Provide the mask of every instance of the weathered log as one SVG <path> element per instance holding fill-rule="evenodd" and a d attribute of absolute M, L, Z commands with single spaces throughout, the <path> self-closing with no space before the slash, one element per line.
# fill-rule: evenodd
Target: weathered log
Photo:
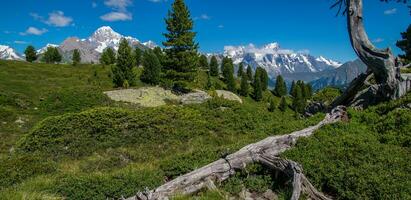
<path fill-rule="evenodd" d="M 320 122 L 316 125 L 292 133 L 287 135 L 269 137 L 261 141 L 246 146 L 236 152 L 196 170 L 176 178 L 155 189 L 137 193 L 137 195 L 128 199 L 131 200 L 148 200 L 167 199 L 177 194 L 184 195 L 190 195 L 210 186 L 210 181 L 220 183 L 232 176 L 237 171 L 245 168 L 248 164 L 255 163 L 260 163 L 277 170 L 282 171 L 293 177 L 293 199 L 298 199 L 302 192 L 306 193 L 311 199 L 327 199 L 327 197 L 316 190 L 302 173 L 302 169 L 294 162 L 276 158 L 281 153 L 289 149 L 295 144 L 297 139 L 301 137 L 308 137 L 316 130 L 325 125 L 347 119 L 347 115 L 345 107 L 339 106 L 334 109 Z"/>
<path fill-rule="evenodd" d="M 403 86 L 406 80 L 401 79 L 400 68 L 400 62 L 397 61 L 390 48 L 382 49 L 376 48 L 370 41 L 366 33 L 363 22 L 363 5 L 362 0 L 353 0 L 341 1 L 339 2 L 347 2 L 347 19 L 349 36 L 353 48 L 358 57 L 368 66 L 367 74 L 361 74 L 357 79 L 353 81 L 344 93 L 332 103 L 332 106 L 343 105 L 358 107 L 366 107 L 380 102 L 399 98 L 411 89 Z M 364 88 L 364 82 L 371 73 L 376 81 L 376 84 Z"/>

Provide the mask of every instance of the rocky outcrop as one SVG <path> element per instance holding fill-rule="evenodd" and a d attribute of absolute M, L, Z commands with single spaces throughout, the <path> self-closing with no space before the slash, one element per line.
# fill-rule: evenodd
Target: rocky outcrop
<path fill-rule="evenodd" d="M 228 100 L 235 101 L 240 102 L 238 103 L 243 103 L 242 99 L 240 97 L 233 93 L 229 91 L 223 90 L 216 90 L 216 93 L 218 97 L 221 97 Z"/>
<path fill-rule="evenodd" d="M 209 94 L 205 92 L 200 90 L 196 90 L 195 92 L 189 93 L 184 95 L 180 97 L 180 100 L 181 104 L 185 105 L 190 104 L 196 104 L 203 103 L 212 98 Z"/>

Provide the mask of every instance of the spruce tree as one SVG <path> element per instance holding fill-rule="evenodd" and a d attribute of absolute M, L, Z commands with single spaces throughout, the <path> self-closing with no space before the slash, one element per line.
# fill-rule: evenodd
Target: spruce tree
<path fill-rule="evenodd" d="M 127 82 L 130 86 L 134 86 L 136 77 L 133 71 L 134 63 L 134 61 L 131 48 L 128 43 L 126 39 L 122 38 L 119 45 L 117 63 L 115 64 L 117 65 L 112 68 L 113 76 L 113 82 L 116 87 L 120 87 L 123 86 L 124 82 L 127 81 Z"/>
<path fill-rule="evenodd" d="M 53 61 L 56 63 L 60 63 L 62 60 L 62 56 L 58 50 L 59 49 L 55 47 L 54 49 L 53 47 Z"/>
<path fill-rule="evenodd" d="M 143 52 L 140 48 L 136 47 L 134 51 L 134 54 L 135 64 L 138 68 L 141 64 L 142 66 Z"/>
<path fill-rule="evenodd" d="M 270 101 L 268 109 L 270 112 L 274 112 L 276 108 L 276 107 L 275 103 L 274 98 L 270 98 Z"/>
<path fill-rule="evenodd" d="M 220 69 L 223 74 L 224 77 L 224 71 L 225 71 L 224 67 L 228 64 L 232 64 L 232 60 L 230 58 L 226 57 L 225 56 L 222 60 Z"/>
<path fill-rule="evenodd" d="M 264 91 L 266 91 L 268 87 L 268 83 L 269 79 L 267 71 L 263 68 L 259 67 L 260 71 L 260 77 L 262 89 Z"/>
<path fill-rule="evenodd" d="M 244 67 L 243 63 L 240 63 L 238 68 L 237 77 L 240 78 L 241 78 L 243 73 L 244 73 Z"/>
<path fill-rule="evenodd" d="M 80 53 L 78 49 L 76 49 L 73 51 L 72 60 L 72 65 L 74 66 L 78 65 L 81 61 L 81 57 Z"/>
<path fill-rule="evenodd" d="M 163 44 L 165 48 L 166 60 L 164 63 L 166 72 L 166 78 L 174 82 L 175 89 L 181 88 L 186 89 L 187 82 L 194 80 L 196 74 L 195 71 L 198 66 L 198 52 L 197 54 L 198 44 L 194 40 L 196 34 L 193 30 L 193 20 L 192 20 L 188 9 L 183 0 L 175 0 L 165 20 L 167 27 L 167 33 L 164 34 L 166 40 Z"/>
<path fill-rule="evenodd" d="M 296 96 L 296 83 L 297 82 L 293 81 L 292 82 L 290 90 L 290 95 L 294 97 Z"/>
<path fill-rule="evenodd" d="M 213 76 L 218 76 L 219 74 L 219 70 L 217 58 L 214 56 L 212 56 L 210 63 L 210 75 Z"/>
<path fill-rule="evenodd" d="M 306 100 L 304 99 L 302 89 L 300 85 L 296 85 L 295 88 L 295 95 L 296 95 L 293 99 L 293 107 L 294 111 L 301 114 L 303 113 L 305 108 L 305 104 Z"/>
<path fill-rule="evenodd" d="M 207 57 L 205 55 L 201 55 L 199 59 L 199 64 L 202 69 L 209 69 L 209 65 Z"/>
<path fill-rule="evenodd" d="M 155 47 L 153 50 L 154 53 L 158 59 L 161 65 L 163 66 L 163 65 L 165 61 L 165 55 L 163 51 L 160 47 Z"/>
<path fill-rule="evenodd" d="M 112 48 L 108 47 L 109 48 L 104 49 L 102 54 L 101 55 L 100 59 L 100 63 L 104 65 L 111 65 L 115 63 L 116 61 L 116 55 Z"/>
<path fill-rule="evenodd" d="M 61 62 L 62 58 L 62 57 L 58 51 L 58 49 L 54 47 L 48 47 L 43 56 L 43 61 L 47 63 L 57 63 Z"/>
<path fill-rule="evenodd" d="M 263 98 L 263 93 L 261 83 L 260 76 L 255 76 L 254 81 L 254 85 L 253 83 L 254 89 L 254 100 L 259 101 L 261 101 Z"/>
<path fill-rule="evenodd" d="M 248 65 L 247 70 L 246 74 L 247 73 L 248 80 L 252 82 L 253 80 L 253 73 L 252 69 L 250 65 Z"/>
<path fill-rule="evenodd" d="M 25 52 L 26 61 L 28 62 L 32 62 L 36 60 L 37 60 L 37 54 L 35 48 L 31 45 L 30 45 L 25 49 L 24 54 Z"/>
<path fill-rule="evenodd" d="M 152 85 L 156 85 L 160 83 L 161 64 L 160 63 L 156 55 L 150 50 L 148 50 L 143 53 L 143 70 L 142 74 L 140 78 L 144 83 L 147 83 Z"/>
<path fill-rule="evenodd" d="M 244 97 L 248 96 L 249 92 L 249 87 L 248 78 L 246 74 L 247 73 L 242 73 L 241 80 L 240 91 L 240 95 L 242 96 L 246 96 Z"/>
<path fill-rule="evenodd" d="M 213 84 L 211 79 L 211 75 L 209 71 L 207 74 L 207 83 L 206 88 L 207 90 L 211 90 L 213 88 Z"/>
<path fill-rule="evenodd" d="M 306 83 L 308 84 L 304 84 L 304 88 L 305 92 L 304 92 L 306 96 L 304 97 L 307 99 L 311 99 L 312 95 L 312 87 L 310 83 Z"/>
<path fill-rule="evenodd" d="M 286 84 L 282 76 L 280 75 L 278 75 L 276 79 L 276 83 L 275 87 L 274 92 L 278 97 L 281 97 L 287 94 L 287 89 Z"/>
<path fill-rule="evenodd" d="M 286 100 L 284 96 L 282 96 L 281 99 L 279 106 L 279 108 L 282 112 L 286 111 L 286 110 L 288 106 Z"/>
<path fill-rule="evenodd" d="M 225 64 L 223 74 L 225 84 L 226 82 L 227 88 L 228 90 L 232 92 L 236 92 L 236 84 L 234 76 L 234 67 L 232 61 L 230 62 L 226 62 Z"/>

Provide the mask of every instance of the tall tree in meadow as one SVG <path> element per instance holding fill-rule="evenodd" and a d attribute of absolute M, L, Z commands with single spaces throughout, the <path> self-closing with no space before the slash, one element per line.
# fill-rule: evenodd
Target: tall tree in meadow
<path fill-rule="evenodd" d="M 286 110 L 288 106 L 286 100 L 284 96 L 282 96 L 280 102 L 279 107 L 278 107 L 282 112 L 286 111 Z"/>
<path fill-rule="evenodd" d="M 223 69 L 224 69 L 223 73 L 224 81 L 226 83 L 228 91 L 236 92 L 236 84 L 234 76 L 234 66 L 231 59 L 229 59 L 228 62 L 226 62 Z"/>
<path fill-rule="evenodd" d="M 59 53 L 57 48 L 53 47 L 47 47 L 47 49 L 44 54 L 42 59 L 43 59 L 44 62 L 49 63 L 57 63 L 61 62 L 62 58 L 61 54 Z"/>
<path fill-rule="evenodd" d="M 248 96 L 249 92 L 249 87 L 248 78 L 246 74 L 247 73 L 242 73 L 241 80 L 240 91 L 240 95 L 242 96 L 246 96 L 244 97 Z"/>
<path fill-rule="evenodd" d="M 135 85 L 136 76 L 134 72 L 133 71 L 134 63 L 134 59 L 132 54 L 132 50 L 128 43 L 126 39 L 122 38 L 124 39 L 121 39 L 118 51 L 118 56 L 116 66 L 112 67 L 113 78 L 113 82 L 116 87 L 120 87 L 124 85 L 126 83 L 131 86 Z"/>
<path fill-rule="evenodd" d="M 293 81 L 292 82 L 290 90 L 290 95 L 294 97 L 296 96 L 296 83 L 297 82 Z"/>
<path fill-rule="evenodd" d="M 156 85 L 160 83 L 160 80 L 161 66 L 160 62 L 156 55 L 150 50 L 148 50 L 143 53 L 143 70 L 142 74 L 140 78 L 143 82 L 153 85 Z"/>
<path fill-rule="evenodd" d="M 260 71 L 260 77 L 262 89 L 264 91 L 266 91 L 268 87 L 268 83 L 269 79 L 267 71 L 263 68 L 259 67 Z"/>
<path fill-rule="evenodd" d="M 78 49 L 76 49 L 73 51 L 72 60 L 72 65 L 74 66 L 78 65 L 81 61 L 81 57 L 80 52 Z"/>
<path fill-rule="evenodd" d="M 102 54 L 101 55 L 100 60 L 99 60 L 101 64 L 106 65 L 111 65 L 115 63 L 116 61 L 116 54 L 113 50 L 112 48 L 108 47 L 105 49 L 104 49 Z"/>
<path fill-rule="evenodd" d="M 164 52 L 161 48 L 157 46 L 157 47 L 154 48 L 153 51 L 156 56 L 158 59 L 161 65 L 163 66 L 164 62 L 165 64 L 166 56 Z"/>
<path fill-rule="evenodd" d="M 255 76 L 253 85 L 254 89 L 254 95 L 253 93 L 254 100 L 259 101 L 261 101 L 263 98 L 263 92 L 261 84 L 260 76 L 258 75 L 256 76 Z"/>
<path fill-rule="evenodd" d="M 296 84 L 295 89 L 295 97 L 293 99 L 293 104 L 292 104 L 294 111 L 301 114 L 303 113 L 305 108 L 306 102 L 305 97 L 304 99 L 302 89 L 300 85 Z"/>
<path fill-rule="evenodd" d="M 194 81 L 196 73 L 195 72 L 198 67 L 198 44 L 194 41 L 196 34 L 193 30 L 193 26 L 194 24 L 184 0 L 175 0 L 165 20 L 167 27 L 167 33 L 164 34 L 166 41 L 162 43 L 165 47 L 166 59 L 164 63 L 166 72 L 166 78 L 171 80 L 174 84 L 175 89 L 186 86 L 187 82 Z"/>
<path fill-rule="evenodd" d="M 25 50 L 24 52 L 25 56 L 27 62 L 32 62 L 36 60 L 37 60 L 37 54 L 35 48 L 31 45 L 29 45 Z"/>
<path fill-rule="evenodd" d="M 252 82 L 253 80 L 253 73 L 252 69 L 250 65 L 248 65 L 246 73 L 247 73 L 248 80 Z"/>
<path fill-rule="evenodd" d="M 141 64 L 142 66 L 143 52 L 140 48 L 136 47 L 134 51 L 134 54 L 135 64 L 138 68 Z"/>
<path fill-rule="evenodd" d="M 276 96 L 281 97 L 287 94 L 287 89 L 286 84 L 282 76 L 280 75 L 278 75 L 276 79 L 276 83 L 274 91 L 275 95 L 278 95 Z"/>
<path fill-rule="evenodd" d="M 224 67 L 228 64 L 232 64 L 233 63 L 232 59 L 228 58 L 229 57 L 224 57 L 222 60 L 220 69 L 223 74 L 224 77 L 224 71 L 225 71 Z"/>
<path fill-rule="evenodd" d="M 209 65 L 207 57 L 205 55 L 201 55 L 199 59 L 199 64 L 202 69 L 209 69 Z"/>
<path fill-rule="evenodd" d="M 238 68 L 237 75 L 238 78 L 241 78 L 243 73 L 244 73 L 244 67 L 243 63 L 240 63 Z"/>
<path fill-rule="evenodd" d="M 217 58 L 214 56 L 213 55 L 210 61 L 210 75 L 213 76 L 218 76 L 219 74 L 219 68 Z"/>
<path fill-rule="evenodd" d="M 270 112 L 274 112 L 276 108 L 276 104 L 275 103 L 274 98 L 270 98 L 269 106 L 268 109 Z"/>

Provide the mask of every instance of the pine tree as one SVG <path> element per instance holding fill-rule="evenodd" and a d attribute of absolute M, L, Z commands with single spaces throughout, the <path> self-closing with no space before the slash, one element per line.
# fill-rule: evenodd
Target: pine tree
<path fill-rule="evenodd" d="M 25 49 L 24 54 L 25 52 L 26 61 L 28 62 L 32 62 L 36 60 L 37 60 L 37 54 L 35 48 L 31 45 L 30 45 Z"/>
<path fill-rule="evenodd" d="M 262 89 L 264 91 L 266 91 L 268 87 L 268 83 L 269 79 L 267 71 L 263 68 L 259 67 L 260 71 L 260 77 Z"/>
<path fill-rule="evenodd" d="M 303 96 L 302 87 L 301 89 L 300 85 L 296 85 L 295 87 L 296 95 L 293 100 L 293 108 L 295 112 L 299 113 L 303 113 L 305 108 L 305 103 L 306 101 Z"/>
<path fill-rule="evenodd" d="M 287 94 L 287 89 L 286 84 L 282 76 L 280 75 L 278 75 L 276 79 L 276 87 L 275 85 L 274 93 L 279 97 L 281 97 Z"/>
<path fill-rule="evenodd" d="M 163 65 L 165 61 L 165 55 L 163 51 L 160 47 L 155 47 L 153 50 L 154 53 L 158 59 L 161 65 L 163 66 Z"/>
<path fill-rule="evenodd" d="M 134 63 L 134 61 L 131 48 L 128 43 L 126 39 L 122 38 L 124 39 L 121 39 L 118 51 L 118 56 L 116 66 L 112 67 L 113 77 L 113 82 L 116 87 L 121 87 L 124 83 L 126 80 L 130 86 L 134 86 L 136 77 L 133 71 Z"/>
<path fill-rule="evenodd" d="M 246 74 L 247 73 L 248 80 L 252 82 L 253 80 L 253 73 L 252 69 L 250 65 L 248 65 L 247 70 Z"/>
<path fill-rule="evenodd" d="M 140 48 L 136 47 L 134 51 L 134 57 L 136 66 L 139 67 L 141 64 L 142 66 L 143 52 Z"/>
<path fill-rule="evenodd" d="M 234 76 L 234 67 L 232 62 L 230 58 L 230 61 L 226 62 L 224 66 L 223 76 L 224 78 L 224 82 L 226 83 L 227 87 L 228 90 L 232 92 L 236 92 L 236 84 Z"/>
<path fill-rule="evenodd" d="M 248 96 L 249 92 L 249 87 L 248 78 L 246 74 L 247 73 L 242 73 L 241 80 L 240 91 L 240 95 L 242 96 L 246 96 L 244 97 Z"/>
<path fill-rule="evenodd" d="M 296 83 L 297 82 L 293 81 L 292 82 L 290 90 L 290 95 L 294 97 L 296 96 Z"/>
<path fill-rule="evenodd" d="M 195 71 L 198 66 L 198 52 L 197 54 L 198 44 L 194 40 L 196 33 L 192 30 L 194 25 L 188 9 L 183 0 L 175 0 L 172 6 L 171 10 L 169 10 L 167 18 L 165 19 L 167 32 L 164 34 L 166 41 L 162 43 L 165 47 L 166 59 L 164 63 L 166 71 L 166 78 L 172 81 L 177 88 L 185 87 L 188 81 L 193 81 L 196 75 Z M 175 85 L 178 81 L 178 87 Z"/>
<path fill-rule="evenodd" d="M 104 49 L 102 54 L 101 55 L 100 59 L 100 63 L 104 65 L 111 65 L 115 63 L 116 61 L 116 55 L 112 48 L 108 47 L 109 48 Z"/>
<path fill-rule="evenodd" d="M 275 102 L 273 97 L 272 99 L 271 97 L 268 109 L 270 112 L 274 112 L 276 108 Z"/>
<path fill-rule="evenodd" d="M 411 61 L 411 25 L 409 25 L 406 31 L 406 32 L 401 33 L 401 36 L 402 40 L 397 41 L 396 46 L 402 50 L 406 53 L 402 55 L 398 55 L 404 60 L 405 63 L 410 63 Z"/>
<path fill-rule="evenodd" d="M 304 88 L 305 92 L 304 92 L 306 96 L 305 98 L 307 99 L 311 99 L 312 97 L 312 87 L 310 83 L 308 83 L 304 85 Z"/>
<path fill-rule="evenodd" d="M 210 75 L 213 76 L 217 76 L 219 75 L 218 62 L 216 57 L 214 56 L 212 56 L 210 63 Z"/>
<path fill-rule="evenodd" d="M 80 53 L 78 49 L 75 49 L 73 52 L 72 58 L 72 62 L 73 66 L 75 66 L 81 62 L 81 57 Z"/>
<path fill-rule="evenodd" d="M 211 90 L 213 88 L 213 84 L 211 79 L 211 75 L 209 71 L 207 74 L 207 83 L 206 88 L 207 90 Z"/>
<path fill-rule="evenodd" d="M 57 48 L 53 48 L 53 61 L 56 63 L 60 63 L 62 60 L 62 56 L 58 50 Z"/>
<path fill-rule="evenodd" d="M 281 99 L 279 106 L 279 108 L 283 113 L 287 108 L 288 106 L 286 100 L 284 96 L 282 96 Z"/>
<path fill-rule="evenodd" d="M 263 93 L 261 83 L 260 76 L 255 76 L 254 81 L 254 85 L 253 83 L 254 89 L 254 100 L 259 101 L 261 101 L 263 98 Z"/>
<path fill-rule="evenodd" d="M 161 64 L 156 55 L 150 50 L 148 50 L 143 53 L 143 70 L 142 74 L 140 78 L 143 82 L 153 85 L 156 85 L 160 83 Z"/>
<path fill-rule="evenodd" d="M 240 78 L 241 78 L 243 73 L 244 73 L 244 67 L 243 63 L 240 63 L 238 68 L 237 77 Z"/>
<path fill-rule="evenodd" d="M 224 67 L 228 64 L 232 64 L 232 60 L 230 58 L 226 57 L 225 56 L 222 60 L 220 69 L 223 74 L 224 77 L 224 71 L 225 71 Z"/>
<path fill-rule="evenodd" d="M 199 59 L 199 64 L 202 69 L 209 69 L 209 65 L 207 57 L 205 55 L 201 55 Z"/>
<path fill-rule="evenodd" d="M 61 62 L 62 58 L 61 54 L 59 53 L 57 48 L 53 47 L 48 47 L 43 56 L 43 61 L 47 63 L 57 63 Z"/>

